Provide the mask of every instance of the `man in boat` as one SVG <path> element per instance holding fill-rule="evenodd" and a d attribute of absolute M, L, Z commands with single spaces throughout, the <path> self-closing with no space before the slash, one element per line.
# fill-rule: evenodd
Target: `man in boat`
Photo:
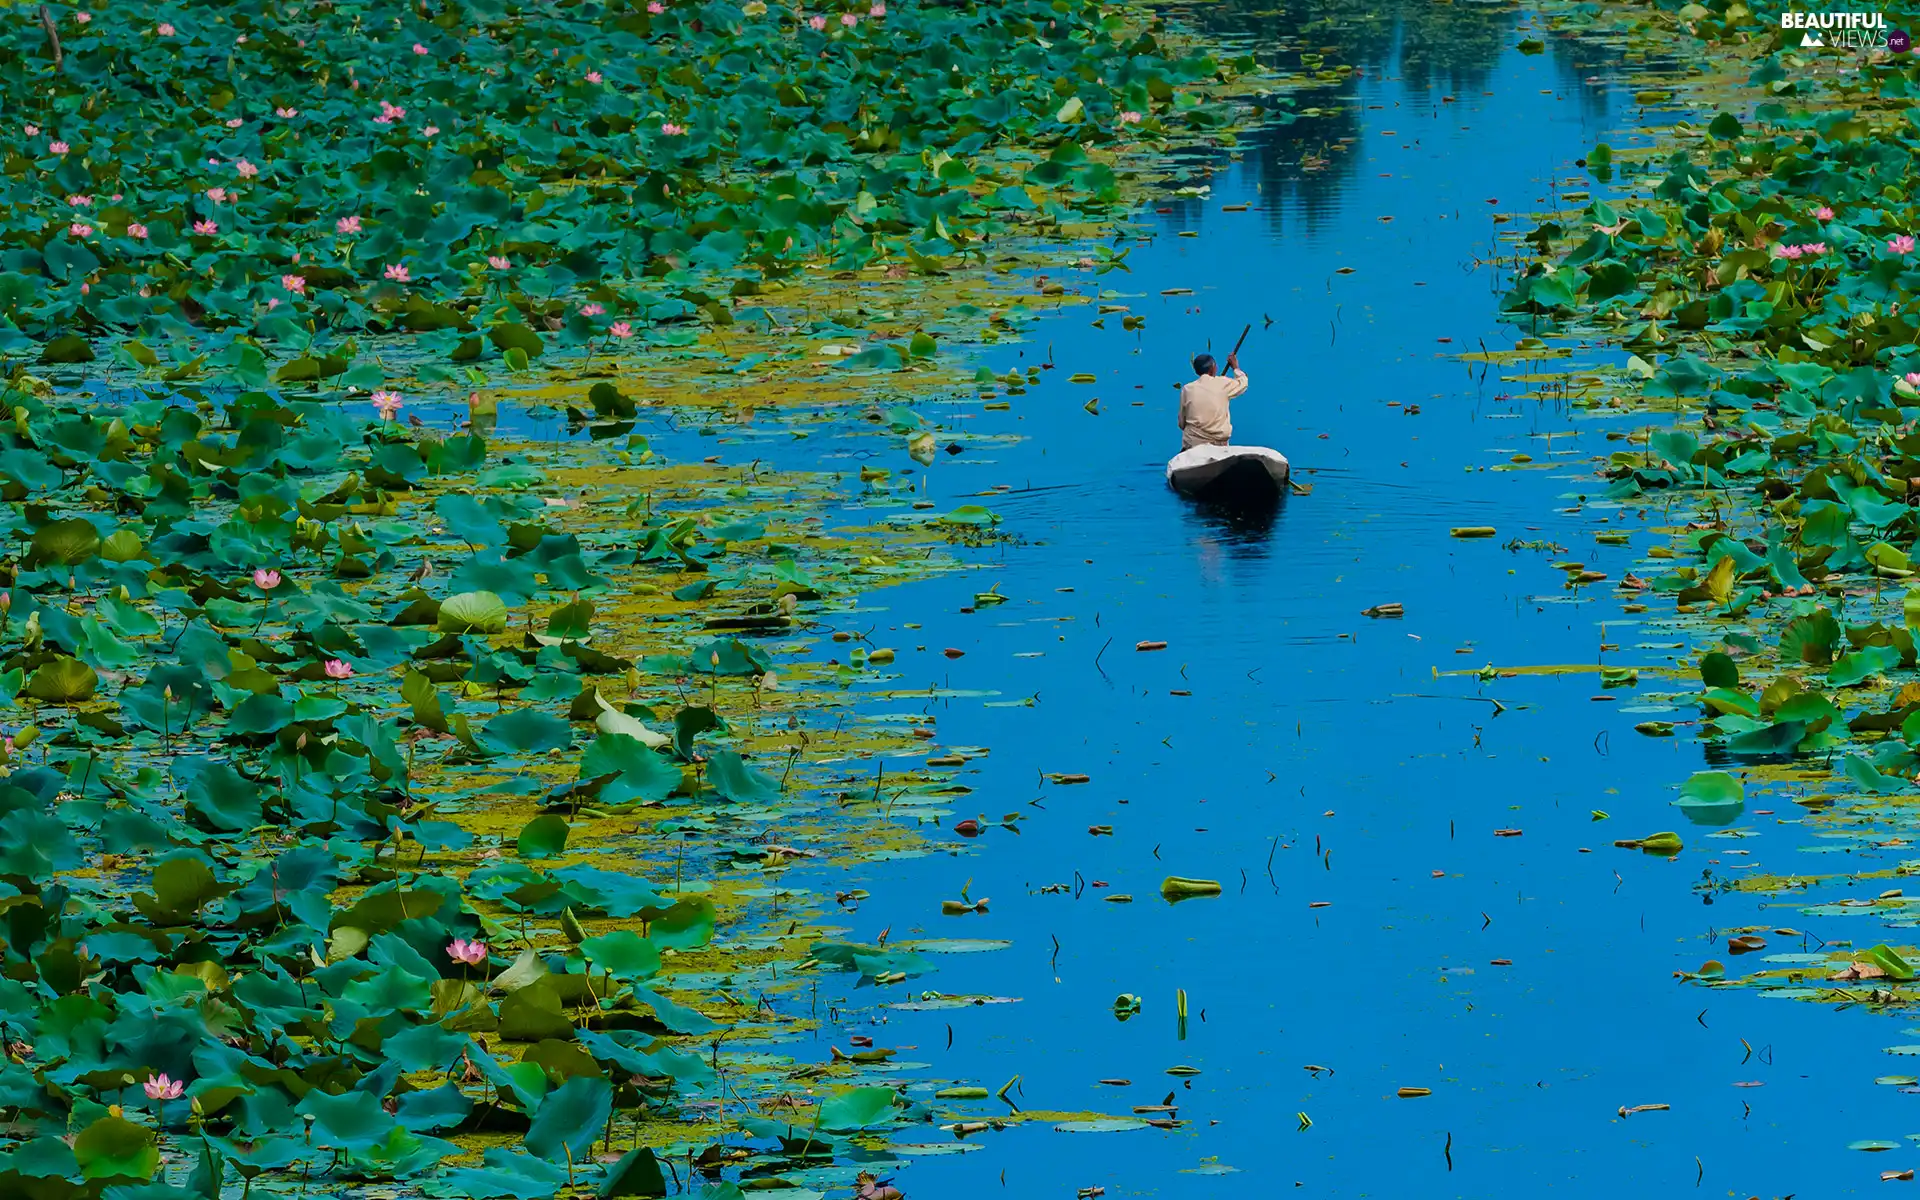
<path fill-rule="evenodd" d="M 1214 356 L 1203 352 L 1194 358 L 1192 364 L 1197 378 L 1181 387 L 1178 424 L 1182 432 L 1182 451 L 1201 445 L 1229 445 L 1232 432 L 1230 401 L 1244 393 L 1248 386 L 1248 377 L 1238 367 L 1237 354 L 1230 354 L 1226 363 L 1228 375 L 1220 376 Z"/>

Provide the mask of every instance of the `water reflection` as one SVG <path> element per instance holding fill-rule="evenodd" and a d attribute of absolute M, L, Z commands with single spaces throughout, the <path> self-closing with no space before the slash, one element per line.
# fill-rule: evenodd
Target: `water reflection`
<path fill-rule="evenodd" d="M 1234 557 L 1249 562 L 1265 560 L 1267 548 L 1286 509 L 1286 500 L 1282 499 L 1277 505 L 1246 507 L 1186 502 L 1187 526 L 1197 542 L 1208 542 L 1222 546 Z"/>
<path fill-rule="evenodd" d="M 1225 0 L 1179 9 L 1179 20 L 1248 50 L 1267 65 L 1289 72 L 1344 65 L 1356 69 L 1345 81 L 1291 93 L 1291 119 L 1263 125 L 1243 135 L 1240 144 L 1275 232 L 1294 213 L 1312 230 L 1338 221 L 1343 193 L 1365 159 L 1353 149 L 1369 126 L 1367 108 L 1413 105 L 1395 122 L 1417 138 L 1412 122 L 1432 119 L 1440 105 L 1476 115 L 1491 94 L 1497 63 L 1524 36 L 1546 43 L 1541 59 L 1555 90 L 1565 91 L 1583 117 L 1599 119 L 1609 111 L 1605 88 L 1586 84 L 1611 69 L 1613 51 L 1597 43 L 1550 36 L 1536 26 L 1525 29 L 1520 10 L 1496 4 L 1433 5 L 1426 0 L 1390 0 L 1362 9 L 1343 0 Z M 1206 202 L 1192 197 L 1170 204 L 1171 223 L 1194 229 L 1202 218 Z M 1195 175 L 1204 178 L 1218 163 L 1193 160 Z"/>

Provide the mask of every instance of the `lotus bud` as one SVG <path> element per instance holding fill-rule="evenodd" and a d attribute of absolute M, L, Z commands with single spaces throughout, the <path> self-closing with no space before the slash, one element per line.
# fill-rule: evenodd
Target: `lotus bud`
<path fill-rule="evenodd" d="M 170 703 L 174 698 L 173 690 L 169 684 L 163 688 L 163 695 L 165 700 Z"/>
<path fill-rule="evenodd" d="M 303 752 L 307 746 L 308 740 L 306 733 L 302 732 L 296 737 L 296 750 Z"/>
<path fill-rule="evenodd" d="M 779 605 L 784 615 L 791 617 L 797 608 L 798 602 L 797 596 L 791 593 L 780 596 Z"/>
<path fill-rule="evenodd" d="M 5 613 L 10 611 L 12 603 L 10 591 L 0 592 L 0 613 Z"/>

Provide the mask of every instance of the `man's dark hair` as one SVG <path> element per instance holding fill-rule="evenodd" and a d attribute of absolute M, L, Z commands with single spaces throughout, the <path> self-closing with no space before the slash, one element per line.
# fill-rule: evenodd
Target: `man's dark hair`
<path fill-rule="evenodd" d="M 1210 375 L 1216 373 L 1217 367 L 1216 360 L 1211 354 L 1202 353 L 1195 356 L 1192 361 L 1192 367 L 1197 375 Z"/>

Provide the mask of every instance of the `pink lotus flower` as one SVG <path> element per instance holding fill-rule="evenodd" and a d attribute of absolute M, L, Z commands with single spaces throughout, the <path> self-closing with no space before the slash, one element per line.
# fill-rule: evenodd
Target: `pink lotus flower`
<path fill-rule="evenodd" d="M 402 397 L 398 392 L 387 390 L 379 390 L 372 393 L 372 404 L 381 414 L 384 420 L 392 420 L 397 412 L 403 405 Z"/>
<path fill-rule="evenodd" d="M 178 1098 L 183 1094 L 184 1085 L 183 1081 L 173 1080 L 163 1072 L 147 1079 L 143 1085 L 144 1092 L 152 1100 L 169 1100 Z"/>
<path fill-rule="evenodd" d="M 39 126 L 32 124 L 28 124 L 23 127 L 24 135 L 30 138 L 38 136 L 41 131 Z"/>
<path fill-rule="evenodd" d="M 447 946 L 447 953 L 450 959 L 470 966 L 479 964 L 487 960 L 488 946 L 482 941 L 472 941 L 456 938 Z"/>
<path fill-rule="evenodd" d="M 218 224 L 212 220 L 196 221 L 193 227 L 195 233 L 204 236 L 212 235 L 218 232 Z"/>
<path fill-rule="evenodd" d="M 654 15 L 661 15 L 666 11 L 665 6 L 658 0 L 650 0 L 647 6 L 648 13 Z"/>
<path fill-rule="evenodd" d="M 305 294 L 306 288 L 306 280 L 304 276 L 290 273 L 282 275 L 280 281 L 284 290 L 294 294 Z"/>
<path fill-rule="evenodd" d="M 1801 246 L 1781 243 L 1776 243 L 1772 248 L 1771 252 L 1773 257 L 1791 260 L 1798 260 L 1802 255 Z"/>
<path fill-rule="evenodd" d="M 1823 205 L 1816 210 L 1814 215 L 1817 220 L 1824 221 L 1829 221 L 1833 219 L 1834 215 L 1834 210 L 1829 206 Z"/>
<path fill-rule="evenodd" d="M 398 264 L 391 264 L 384 269 L 384 277 L 389 280 L 400 282 L 410 282 L 410 273 L 406 266 Z"/>
<path fill-rule="evenodd" d="M 633 332 L 629 323 L 625 321 L 614 322 L 609 331 L 614 338 L 626 339 L 631 337 Z"/>
<path fill-rule="evenodd" d="M 240 159 L 235 162 L 235 170 L 241 177 L 250 179 L 258 176 L 259 168 L 246 159 Z"/>
<path fill-rule="evenodd" d="M 501 255 L 488 255 L 486 261 L 488 266 L 495 270 L 509 270 L 512 264 L 508 258 Z"/>
<path fill-rule="evenodd" d="M 1904 377 L 1904 381 L 1910 386 L 1920 389 L 1920 372 L 1908 372 Z"/>
<path fill-rule="evenodd" d="M 239 45 L 244 45 L 248 43 L 248 38 L 246 34 L 241 34 L 236 36 L 235 43 Z"/>
<path fill-rule="evenodd" d="M 687 127 L 674 123 L 668 122 L 662 124 L 661 129 L 662 134 L 668 136 L 679 136 L 684 135 L 687 131 Z"/>
<path fill-rule="evenodd" d="M 223 203 L 227 201 L 229 197 L 225 189 L 221 187 L 208 188 L 205 193 L 206 197 L 215 204 Z"/>
<path fill-rule="evenodd" d="M 75 14 L 76 21 L 80 24 L 85 24 L 90 23 L 92 16 L 89 12 L 81 11 Z"/>
<path fill-rule="evenodd" d="M 1119 119 L 1122 124 L 1139 124 L 1142 120 L 1142 114 L 1136 111 L 1127 110 L 1123 111 L 1119 114 Z"/>
<path fill-rule="evenodd" d="M 1905 255 L 1911 253 L 1915 246 L 1915 239 L 1910 235 L 1902 235 L 1891 238 L 1887 243 L 1888 252 L 1898 255 Z"/>
<path fill-rule="evenodd" d="M 423 137 L 430 139 L 440 132 L 440 127 L 430 124 L 423 127 L 422 132 Z"/>
<path fill-rule="evenodd" d="M 69 225 L 69 232 L 73 237 L 84 238 L 91 235 L 94 231 L 92 226 L 82 222 L 75 222 Z"/>
<path fill-rule="evenodd" d="M 282 581 L 282 577 L 279 572 L 271 569 L 260 568 L 255 570 L 252 577 L 254 585 L 262 591 L 271 591 L 278 587 Z"/>
<path fill-rule="evenodd" d="M 244 119 L 236 117 L 228 120 L 225 123 L 226 127 L 232 129 L 240 128 L 244 123 Z"/>
<path fill-rule="evenodd" d="M 50 153 L 60 156 L 68 154 L 71 148 L 66 141 L 51 141 L 48 148 Z"/>
<path fill-rule="evenodd" d="M 275 116 L 282 119 L 291 119 L 298 116 L 298 110 L 290 107 L 277 107 L 274 111 Z"/>
<path fill-rule="evenodd" d="M 327 678 L 338 680 L 350 678 L 354 673 L 352 667 L 341 659 L 330 659 L 325 662 L 323 669 Z"/>
<path fill-rule="evenodd" d="M 340 218 L 336 222 L 336 231 L 343 234 L 361 232 L 361 219 L 357 214 Z"/>
<path fill-rule="evenodd" d="M 840 17 L 840 22 L 842 26 L 850 29 L 856 26 L 858 19 L 857 15 L 850 13 L 843 13 Z"/>
<path fill-rule="evenodd" d="M 277 309 L 281 302 L 279 297 L 269 297 L 266 302 L 266 306 L 269 311 Z"/>
<path fill-rule="evenodd" d="M 429 49 L 419 42 L 412 44 L 412 52 L 417 56 L 425 56 L 430 53 Z"/>
<path fill-rule="evenodd" d="M 161 37 L 173 37 L 176 31 L 174 26 L 170 23 L 162 22 L 156 28 L 155 32 Z"/>
<path fill-rule="evenodd" d="M 822 15 L 816 15 L 808 19 L 808 25 L 813 29 L 817 31 L 824 31 L 827 24 L 826 18 Z"/>
<path fill-rule="evenodd" d="M 1801 244 L 1799 248 L 1804 254 L 1812 256 L 1823 254 L 1827 252 L 1828 246 L 1823 242 Z"/>
<path fill-rule="evenodd" d="M 66 202 L 70 207 L 90 207 L 93 201 L 91 196 L 80 194 L 74 194 L 67 197 Z"/>
<path fill-rule="evenodd" d="M 585 80 L 591 84 L 599 84 L 603 82 L 603 77 L 602 73 L 596 70 L 589 70 L 585 76 Z"/>
<path fill-rule="evenodd" d="M 148 238 L 149 234 L 148 228 L 143 224 L 135 222 L 128 224 L 126 232 L 128 236 L 137 240 L 144 240 Z"/>
<path fill-rule="evenodd" d="M 596 302 L 591 302 L 582 306 L 580 310 L 581 316 L 590 317 L 601 315 L 605 311 L 603 305 Z"/>
<path fill-rule="evenodd" d="M 871 6 L 869 10 L 869 16 L 873 18 L 880 18 L 886 16 L 886 4 L 881 0 L 877 0 Z"/>

